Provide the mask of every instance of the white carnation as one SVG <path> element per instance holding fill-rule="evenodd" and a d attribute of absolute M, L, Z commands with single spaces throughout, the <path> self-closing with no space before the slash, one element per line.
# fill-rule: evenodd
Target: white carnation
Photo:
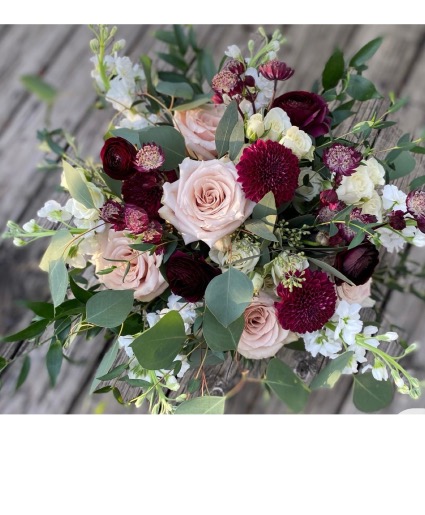
<path fill-rule="evenodd" d="M 338 198 L 347 204 L 358 204 L 371 199 L 374 191 L 374 184 L 370 178 L 366 167 L 362 166 L 355 173 L 350 176 L 344 176 L 339 187 L 338 187 L 336 191 Z"/>
<path fill-rule="evenodd" d="M 254 141 L 261 137 L 264 133 L 265 129 L 265 124 L 264 124 L 262 115 L 260 113 L 256 113 L 251 116 L 248 120 L 246 128 L 246 134 L 249 140 Z"/>
<path fill-rule="evenodd" d="M 397 252 L 401 251 L 404 247 L 406 243 L 405 239 L 397 232 L 391 229 L 387 228 L 380 228 L 375 231 L 379 234 L 379 240 L 382 246 L 390 253 Z"/>
<path fill-rule="evenodd" d="M 366 167 L 370 178 L 374 184 L 376 186 L 385 184 L 385 170 L 383 167 L 375 158 L 371 157 L 366 162 Z"/>
<path fill-rule="evenodd" d="M 367 214 L 376 216 L 378 222 L 382 222 L 382 203 L 381 198 L 378 193 L 374 190 L 372 194 L 372 197 L 361 205 L 362 214 Z"/>
<path fill-rule="evenodd" d="M 407 195 L 402 191 L 398 189 L 396 185 L 385 185 L 382 191 L 382 195 L 383 207 L 387 210 L 400 210 L 404 212 L 407 212 L 406 201 Z"/>
<path fill-rule="evenodd" d="M 280 108 L 276 107 L 271 109 L 267 114 L 264 119 L 264 126 L 266 131 L 268 131 L 266 135 L 263 139 L 268 140 L 277 141 L 282 138 L 284 132 L 292 126 L 289 117 L 285 111 Z"/>
<path fill-rule="evenodd" d="M 295 126 L 291 126 L 285 133 L 283 137 L 280 141 L 281 144 L 292 151 L 299 159 L 307 159 L 311 161 L 313 159 L 314 147 L 311 139 L 309 135 Z"/>

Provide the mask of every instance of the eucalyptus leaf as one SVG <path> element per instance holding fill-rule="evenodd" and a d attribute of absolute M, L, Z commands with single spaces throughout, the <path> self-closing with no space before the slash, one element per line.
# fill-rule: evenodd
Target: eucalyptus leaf
<path fill-rule="evenodd" d="M 119 365 L 113 369 L 109 372 L 96 378 L 100 381 L 108 381 L 114 379 L 122 374 L 122 372 L 128 368 L 128 363 L 124 363 Z"/>
<path fill-rule="evenodd" d="M 193 98 L 194 94 L 193 88 L 187 83 L 183 82 L 173 82 L 159 81 L 156 87 L 156 92 L 172 97 L 181 98 L 185 100 L 190 100 Z"/>
<path fill-rule="evenodd" d="M 72 234 L 66 229 L 62 229 L 57 231 L 52 238 L 50 243 L 43 256 L 39 266 L 43 271 L 48 272 L 49 270 L 50 262 L 63 258 L 66 259 L 69 252 L 70 244 L 73 240 Z"/>
<path fill-rule="evenodd" d="M 223 351 L 236 350 L 241 335 L 243 331 L 245 322 L 243 314 L 226 328 L 220 324 L 213 314 L 206 308 L 203 318 L 203 334 L 209 348 L 214 351 Z"/>
<path fill-rule="evenodd" d="M 339 82 L 344 75 L 345 68 L 344 57 L 342 52 L 337 48 L 329 59 L 326 64 L 322 76 L 322 80 L 323 88 L 326 90 L 336 87 Z"/>
<path fill-rule="evenodd" d="M 118 340 L 115 340 L 110 349 L 106 353 L 103 358 L 96 371 L 94 380 L 92 381 L 89 392 L 90 394 L 97 393 L 104 393 L 100 391 L 96 391 L 97 387 L 101 381 L 96 377 L 100 377 L 104 375 L 109 371 L 113 364 L 117 356 L 119 348 Z M 107 386 L 108 389 L 105 391 L 110 391 L 111 387 Z"/>
<path fill-rule="evenodd" d="M 374 55 L 381 45 L 383 41 L 383 37 L 379 37 L 369 42 L 360 49 L 353 57 L 350 61 L 349 65 L 355 68 L 359 67 L 365 64 Z"/>
<path fill-rule="evenodd" d="M 281 400 L 294 412 L 299 412 L 303 410 L 308 400 L 310 392 L 309 389 L 293 371 L 290 367 L 278 359 L 277 358 L 273 358 L 268 365 L 266 373 L 266 383 Z"/>
<path fill-rule="evenodd" d="M 421 176 L 416 178 L 411 181 L 409 187 L 410 191 L 412 191 L 421 187 L 425 184 L 425 176 Z"/>
<path fill-rule="evenodd" d="M 371 81 L 360 75 L 350 75 L 349 82 L 347 88 L 347 92 L 350 96 L 356 100 L 363 101 L 381 98 L 381 96 L 377 90 L 375 86 Z"/>
<path fill-rule="evenodd" d="M 361 411 L 368 413 L 372 413 L 381 410 L 390 404 L 393 398 L 394 390 L 392 383 L 389 381 L 377 381 L 370 372 L 362 374 L 353 375 L 354 382 L 353 397 L 354 406 Z"/>
<path fill-rule="evenodd" d="M 245 229 L 258 236 L 266 240 L 271 241 L 278 242 L 278 240 L 272 231 L 272 227 L 271 227 L 261 220 L 249 220 L 245 222 Z"/>
<path fill-rule="evenodd" d="M 274 196 L 272 192 L 268 192 L 255 206 L 252 213 L 252 218 L 255 219 L 265 220 L 270 224 L 274 225 L 277 217 L 277 212 L 275 200 Z"/>
<path fill-rule="evenodd" d="M 134 298 L 134 290 L 107 290 L 95 294 L 88 300 L 86 306 L 87 318 L 87 322 L 101 327 L 112 328 L 117 326 L 123 323 L 133 308 Z"/>
<path fill-rule="evenodd" d="M 5 343 L 10 342 L 20 341 L 32 339 L 38 336 L 44 332 L 49 323 L 49 319 L 43 319 L 32 323 L 24 329 L 15 333 L 2 337 L 0 341 Z"/>
<path fill-rule="evenodd" d="M 122 138 L 129 142 L 138 147 L 140 146 L 140 142 L 139 131 L 126 128 L 119 128 L 110 131 L 113 136 Z"/>
<path fill-rule="evenodd" d="M 340 272 L 330 265 L 329 264 L 315 258 L 309 257 L 308 256 L 308 260 L 320 268 L 324 270 L 328 273 L 342 280 L 352 286 L 355 286 L 353 282 L 346 277 Z"/>
<path fill-rule="evenodd" d="M 234 127 L 230 136 L 229 145 L 229 158 L 233 161 L 235 161 L 244 146 L 245 140 L 244 124 L 243 121 L 238 121 Z"/>
<path fill-rule="evenodd" d="M 69 163 L 64 160 L 62 162 L 64 174 L 68 190 L 73 198 L 82 204 L 89 209 L 96 208 L 92 197 L 83 173 L 80 169 L 73 168 Z"/>
<path fill-rule="evenodd" d="M 69 280 L 68 273 L 64 259 L 63 258 L 50 262 L 49 267 L 49 285 L 53 302 L 55 308 L 59 306 L 63 302 L 66 295 Z"/>
<path fill-rule="evenodd" d="M 45 81 L 38 75 L 25 75 L 21 77 L 21 81 L 25 88 L 29 91 L 37 96 L 40 100 L 49 104 L 53 103 L 57 95 L 57 90 L 52 86 Z"/>
<path fill-rule="evenodd" d="M 25 355 L 20 372 L 17 381 L 16 385 L 15 390 L 18 390 L 25 382 L 28 376 L 30 370 L 31 364 L 31 359 L 29 355 Z"/>
<path fill-rule="evenodd" d="M 234 128 L 238 121 L 238 106 L 235 100 L 232 100 L 226 109 L 217 127 L 215 136 L 215 140 L 218 157 L 220 158 L 226 154 L 229 150 L 230 140 L 231 135 Z"/>
<path fill-rule="evenodd" d="M 409 174 L 414 170 L 416 165 L 416 161 L 410 153 L 406 151 L 403 151 L 393 160 L 392 165 L 395 169 L 390 172 L 389 175 L 390 180 L 394 180 L 405 176 Z"/>
<path fill-rule="evenodd" d="M 330 361 L 326 367 L 314 378 L 309 387 L 313 390 L 320 388 L 333 388 L 341 376 L 344 369 L 348 364 L 354 354 L 351 350 L 342 354 L 336 358 Z"/>
<path fill-rule="evenodd" d="M 189 102 L 174 107 L 174 111 L 184 111 L 194 109 L 211 101 L 211 95 L 209 94 L 197 94 L 199 95 L 194 95 L 193 99 Z"/>
<path fill-rule="evenodd" d="M 53 304 L 46 302 L 25 302 L 25 306 L 35 313 L 39 317 L 51 320 L 55 317 L 55 312 Z"/>
<path fill-rule="evenodd" d="M 176 409 L 175 414 L 179 415 L 186 414 L 224 414 L 225 406 L 225 397 L 211 396 L 204 396 L 188 400 L 180 404 Z"/>
<path fill-rule="evenodd" d="M 51 385 L 53 388 L 56 384 L 57 378 L 60 372 L 62 364 L 63 358 L 62 344 L 58 341 L 54 341 L 50 346 L 46 356 L 46 365 L 48 372 L 50 380 Z"/>
<path fill-rule="evenodd" d="M 9 363 L 4 357 L 0 356 L 0 372 L 6 368 Z"/>

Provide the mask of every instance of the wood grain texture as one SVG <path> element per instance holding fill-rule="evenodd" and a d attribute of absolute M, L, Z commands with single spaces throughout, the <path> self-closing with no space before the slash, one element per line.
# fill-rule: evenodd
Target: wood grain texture
<path fill-rule="evenodd" d="M 84 155 L 97 156 L 110 113 L 93 110 L 94 95 L 91 82 L 88 43 L 90 33 L 86 27 L 52 26 L 13 26 L 1 32 L 2 49 L 8 49 L 0 65 L 0 85 L 7 93 L 0 105 L 0 154 L 2 165 L 0 169 L 0 227 L 10 218 L 22 223 L 33 217 L 46 199 L 57 198 L 58 174 L 47 174 L 34 171 L 41 155 L 36 149 L 35 131 L 43 126 L 44 108 L 20 86 L 19 77 L 25 73 L 40 73 L 61 92 L 53 113 L 53 126 L 61 126 L 77 136 Z M 399 95 L 411 96 L 411 105 L 397 114 L 402 131 L 415 130 L 425 123 L 425 107 L 420 87 L 425 77 L 424 27 L 372 26 L 281 26 L 288 40 L 282 51 L 282 58 L 297 70 L 287 87 L 294 89 L 309 89 L 322 70 L 327 58 L 336 46 L 352 55 L 360 46 L 378 35 L 385 35 L 384 43 L 366 74 L 376 82 L 382 92 L 393 90 Z M 0 413 L 140 413 L 140 410 L 123 408 L 110 396 L 88 397 L 87 392 L 97 366 L 107 348 L 101 337 L 88 342 L 78 338 L 69 351 L 72 358 L 83 363 L 78 366 L 65 363 L 55 390 L 50 389 L 44 363 L 46 348 L 32 352 L 33 362 L 28 382 L 15 394 L 11 396 L 20 367 L 11 367 L 2 377 L 4 385 L 0 393 Z M 29 322 L 29 314 L 15 303 L 18 299 L 48 297 L 47 277 L 37 267 L 44 247 L 42 243 L 21 249 L 14 248 L 9 241 L 0 241 L 0 261 L 2 268 L 0 279 L 0 299 L 2 310 L 0 321 L 0 334 L 17 330 Z M 268 398 L 264 390 L 250 383 L 228 403 L 228 413 L 285 413 L 285 407 L 274 397 Z M 425 323 L 422 304 L 411 296 L 408 301 L 398 295 L 391 295 L 387 305 L 386 317 L 410 328 L 412 338 L 423 339 Z M 213 49 L 217 61 L 228 44 L 236 43 L 243 47 L 257 27 L 251 26 L 201 26 L 198 31 L 200 41 Z M 354 412 L 349 399 L 350 379 L 345 377 L 334 391 L 314 392 L 307 408 L 308 413 Z M 129 54 L 133 57 L 148 51 L 153 55 L 152 38 L 153 28 L 144 26 L 122 26 L 118 36 L 127 39 Z M 227 391 L 237 383 L 242 367 L 241 363 L 226 364 L 207 371 L 207 381 L 214 394 Z M 309 354 L 285 350 L 282 357 L 303 379 L 310 381 L 321 367 L 324 360 L 314 360 Z M 419 378 L 423 377 L 425 366 L 425 350 L 410 357 L 411 364 Z M 399 132 L 389 130 L 376 140 L 379 149 L 387 148 L 397 141 Z M 2 344 L 1 354 L 11 356 L 23 354 L 28 347 L 24 344 Z M 376 102 L 362 108 L 356 117 L 347 122 L 346 126 L 365 118 L 375 109 L 384 109 L 382 103 Z M 406 397 L 388 409 L 398 412 Z M 408 307 L 400 317 L 400 303 Z M 414 254 L 423 261 L 420 250 Z M 423 408 L 423 401 L 414 405 Z"/>

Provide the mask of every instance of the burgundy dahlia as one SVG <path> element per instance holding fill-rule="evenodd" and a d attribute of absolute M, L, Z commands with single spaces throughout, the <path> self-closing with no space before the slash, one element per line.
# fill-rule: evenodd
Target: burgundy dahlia
<path fill-rule="evenodd" d="M 284 110 L 288 115 L 293 125 L 298 127 L 313 137 L 317 137 L 325 134 L 329 132 L 331 120 L 327 103 L 322 97 L 316 94 L 304 91 L 294 91 L 283 94 L 274 100 L 272 107 L 278 107 Z"/>
<path fill-rule="evenodd" d="M 243 88 L 243 83 L 237 74 L 230 71 L 231 70 L 224 69 L 213 77 L 212 82 L 212 88 L 217 94 L 221 95 L 226 94 L 231 97 L 241 93 Z"/>
<path fill-rule="evenodd" d="M 364 284 L 370 279 L 375 269 L 379 262 L 379 253 L 373 244 L 367 241 L 356 247 L 339 253 L 338 253 L 335 259 L 334 267 L 357 286 Z M 339 285 L 343 283 L 343 281 L 335 276 L 335 282 Z"/>
<path fill-rule="evenodd" d="M 175 251 L 167 262 L 165 271 L 168 282 L 173 293 L 180 296 L 189 302 L 196 302 L 202 299 L 209 283 L 214 277 L 221 274 L 221 270 L 213 267 L 206 262 L 202 256 L 187 254 L 181 251 Z"/>
<path fill-rule="evenodd" d="M 274 193 L 277 206 L 294 198 L 295 191 L 298 186 L 298 177 L 300 172 L 298 159 L 291 150 L 276 142 L 269 140 L 257 140 L 256 142 L 245 149 L 238 164 L 236 166 L 238 174 L 238 182 L 240 182 L 247 198 L 257 203 L 266 194 L 271 191 Z"/>
<path fill-rule="evenodd" d="M 165 157 L 162 148 L 154 143 L 145 143 L 137 153 L 134 162 L 134 167 L 137 171 L 142 172 L 151 172 L 157 170 L 162 167 L 165 161 Z"/>
<path fill-rule="evenodd" d="M 149 219 L 148 215 L 145 210 L 135 205 L 127 204 L 125 207 L 124 212 L 126 229 L 127 229 L 134 234 L 140 234 L 147 230 L 149 223 Z"/>
<path fill-rule="evenodd" d="M 363 157 L 361 153 L 352 147 L 336 143 L 325 149 L 323 153 L 323 161 L 324 163 L 332 173 L 340 174 L 346 176 L 352 175 L 360 163 Z"/>
<path fill-rule="evenodd" d="M 149 219 L 159 219 L 158 211 L 161 206 L 161 200 L 163 191 L 162 184 L 162 179 L 155 173 L 138 173 L 129 179 L 124 181 L 122 187 L 122 195 L 125 202 L 139 207 L 145 210 L 149 217 Z"/>
<path fill-rule="evenodd" d="M 118 202 L 114 200 L 107 200 L 102 207 L 100 211 L 100 218 L 106 222 L 112 225 L 112 228 L 116 231 L 121 231 L 125 229 L 124 210 L 124 206 Z"/>
<path fill-rule="evenodd" d="M 294 70 L 285 63 L 276 59 L 274 59 L 260 66 L 258 70 L 261 75 L 268 80 L 279 80 L 283 81 L 288 79 L 293 76 Z"/>
<path fill-rule="evenodd" d="M 421 232 L 425 233 L 425 191 L 415 190 L 408 194 L 406 201 L 407 211 L 415 218 L 418 227 Z"/>
<path fill-rule="evenodd" d="M 277 293 L 281 299 L 279 302 L 275 302 L 275 306 L 279 323 L 285 329 L 298 333 L 312 332 L 321 329 L 329 320 L 334 314 L 336 305 L 337 297 L 334 284 L 330 280 L 327 274 L 321 271 L 315 271 L 313 272 L 309 269 L 305 269 L 303 277 L 302 287 L 297 287 L 290 291 L 281 284 L 277 287 Z M 300 276 L 300 271 L 296 273 Z"/>
<path fill-rule="evenodd" d="M 114 137 L 106 140 L 101 150 L 100 155 L 103 165 L 104 172 L 110 177 L 117 180 L 123 180 L 132 176 L 135 172 L 133 163 L 137 153 L 136 148 L 129 142 L 123 138 L 119 137 Z"/>
<path fill-rule="evenodd" d="M 403 230 L 406 226 L 405 214 L 404 212 L 400 210 L 395 210 L 397 211 L 392 211 L 389 215 L 389 223 L 392 228 L 399 231 Z"/>

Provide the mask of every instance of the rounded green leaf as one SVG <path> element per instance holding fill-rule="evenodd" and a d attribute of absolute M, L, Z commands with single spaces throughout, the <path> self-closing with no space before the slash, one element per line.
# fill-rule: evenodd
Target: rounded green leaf
<path fill-rule="evenodd" d="M 182 403 L 176 408 L 175 414 L 181 415 L 182 414 L 224 414 L 225 404 L 225 397 L 211 396 L 205 396 L 192 399 Z"/>
<path fill-rule="evenodd" d="M 349 63 L 351 67 L 359 67 L 363 65 L 374 55 L 381 45 L 383 40 L 382 36 L 375 39 L 369 42 L 360 49 L 352 58 Z"/>
<path fill-rule="evenodd" d="M 239 340 L 244 328 L 244 322 L 245 324 L 244 316 L 242 315 L 226 328 L 222 326 L 210 311 L 206 309 L 203 319 L 203 334 L 209 348 L 214 351 L 221 351 L 236 350 Z"/>
<path fill-rule="evenodd" d="M 369 100 L 375 98 L 381 98 L 381 96 L 377 90 L 375 86 L 371 81 L 360 75 L 350 75 L 349 84 L 348 82 L 347 92 L 352 98 L 356 100 L 363 101 Z"/>
<path fill-rule="evenodd" d="M 394 390 L 392 383 L 389 381 L 377 381 L 370 372 L 353 376 L 354 380 L 353 399 L 354 405 L 361 411 L 368 413 L 375 412 L 384 408 L 390 404 L 393 398 Z"/>
<path fill-rule="evenodd" d="M 333 388 L 333 387 L 339 379 L 344 369 L 348 364 L 354 353 L 350 351 L 342 354 L 335 359 L 330 361 L 328 365 L 314 378 L 310 386 L 311 389 L 314 390 L 320 388 Z"/>
<path fill-rule="evenodd" d="M 269 363 L 266 373 L 266 383 L 281 400 L 294 412 L 299 412 L 303 410 L 308 400 L 310 392 L 309 389 L 293 371 L 290 367 L 278 359 L 274 358 Z"/>
<path fill-rule="evenodd" d="M 107 290 L 93 295 L 87 302 L 86 308 L 87 316 L 87 322 L 100 327 L 111 328 L 118 326 L 124 322 L 133 307 L 134 297 L 134 290 Z"/>

